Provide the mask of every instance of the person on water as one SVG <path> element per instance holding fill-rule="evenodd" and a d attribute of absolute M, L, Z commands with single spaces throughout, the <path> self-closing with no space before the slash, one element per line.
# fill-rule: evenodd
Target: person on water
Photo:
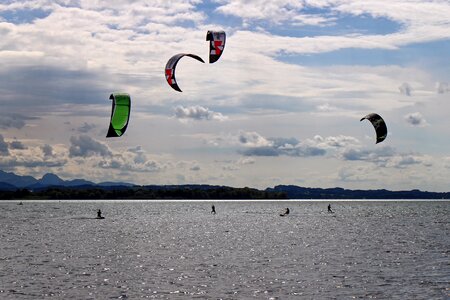
<path fill-rule="evenodd" d="M 331 204 L 329 204 L 328 207 L 328 211 L 329 213 L 333 213 L 332 209 L 331 208 Z"/>
<path fill-rule="evenodd" d="M 211 207 L 211 214 L 216 214 L 215 206 L 213 204 Z"/>
<path fill-rule="evenodd" d="M 98 209 L 97 214 L 97 218 L 102 218 L 101 211 L 102 210 Z"/>
<path fill-rule="evenodd" d="M 282 214 L 279 215 L 281 216 L 285 216 L 289 214 L 290 212 L 289 208 L 286 208 L 285 212 Z"/>

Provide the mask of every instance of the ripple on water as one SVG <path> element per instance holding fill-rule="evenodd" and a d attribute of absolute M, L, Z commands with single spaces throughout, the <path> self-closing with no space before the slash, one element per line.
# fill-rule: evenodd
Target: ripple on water
<path fill-rule="evenodd" d="M 449 202 L 333 202 L 334 215 L 326 213 L 327 202 L 215 202 L 217 215 L 210 215 L 210 202 L 69 202 L 27 203 L 19 207 L 14 203 L 0 203 L 0 235 L 2 239 L 0 250 L 0 299 L 36 299 L 53 296 L 64 299 L 126 299 L 147 298 L 186 299 L 186 297 L 239 299 L 246 298 L 279 299 L 302 297 L 318 299 L 337 298 L 441 299 L 449 296 Z M 106 218 L 100 221 L 93 218 L 100 207 Z M 288 205 L 291 211 L 289 216 L 282 218 L 278 216 Z"/>

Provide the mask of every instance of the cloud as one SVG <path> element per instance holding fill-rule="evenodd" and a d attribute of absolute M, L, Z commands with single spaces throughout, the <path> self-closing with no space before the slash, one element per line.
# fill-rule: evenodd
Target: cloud
<path fill-rule="evenodd" d="M 373 163 L 380 167 L 385 167 L 404 168 L 411 165 L 416 165 L 421 164 L 427 166 L 431 166 L 430 160 L 424 156 L 419 154 L 407 153 L 403 153 L 397 152 L 394 148 L 387 146 L 375 149 L 368 149 L 350 148 L 346 149 L 341 153 L 341 157 L 343 160 L 354 161 L 364 161 Z"/>
<path fill-rule="evenodd" d="M 333 106 L 328 103 L 323 104 L 319 105 L 316 107 L 319 112 L 332 112 L 337 110 L 337 107 Z"/>
<path fill-rule="evenodd" d="M 8 145 L 9 144 L 5 142 L 3 137 L 0 133 L 0 155 L 9 155 Z"/>
<path fill-rule="evenodd" d="M 134 156 L 133 160 L 135 164 L 144 164 L 147 160 L 147 156 L 145 152 L 141 146 L 135 146 L 137 147 L 127 149 L 127 151 L 134 154 Z"/>
<path fill-rule="evenodd" d="M 26 122 L 24 121 L 36 119 L 36 118 L 29 117 L 19 114 L 12 113 L 10 114 L 4 114 L 4 113 L 0 115 L 0 128 L 3 129 L 14 128 L 19 129 L 23 128 L 26 124 Z"/>
<path fill-rule="evenodd" d="M 16 140 L 8 144 L 13 145 L 9 150 L 7 156 L 1 156 L 1 149 L 0 152 L 0 169 L 15 171 L 22 168 L 26 168 L 27 175 L 29 175 L 38 169 L 42 169 L 46 172 L 48 172 L 48 168 L 63 167 L 68 163 L 67 152 L 63 151 L 57 155 L 50 157 L 44 154 L 41 146 L 29 145 L 26 144 L 21 141 Z M 1 146 L 2 137 L 0 140 L 0 150 Z"/>
<path fill-rule="evenodd" d="M 77 137 L 73 135 L 70 139 L 71 145 L 69 149 L 69 157 L 87 157 L 95 155 L 106 156 L 111 156 L 112 154 L 111 150 L 104 144 L 97 141 L 86 135 L 81 135 Z"/>
<path fill-rule="evenodd" d="M 96 128 L 96 125 L 94 124 L 89 124 L 85 122 L 83 122 L 85 123 L 81 126 L 77 128 L 78 131 L 82 133 L 86 133 L 90 131 L 95 128 Z"/>
<path fill-rule="evenodd" d="M 250 165 L 254 165 L 256 161 L 253 157 L 245 156 L 243 157 L 242 157 L 237 160 L 231 160 L 217 161 L 215 162 L 222 163 L 223 163 L 222 170 L 227 171 L 238 171 L 242 169 L 240 168 Z"/>
<path fill-rule="evenodd" d="M 201 169 L 199 165 L 194 165 L 189 169 L 192 171 L 200 171 Z"/>
<path fill-rule="evenodd" d="M 103 169 L 109 169 L 132 174 L 135 172 L 142 173 L 151 172 L 149 173 L 161 172 L 170 168 L 174 168 L 174 164 L 169 161 L 167 162 L 151 158 L 149 154 L 144 150 L 142 146 L 139 145 L 134 147 L 126 149 L 125 151 L 113 151 L 111 155 L 102 157 L 100 161 L 96 162 L 96 166 L 97 166 Z M 198 163 L 190 163 L 192 171 L 195 170 Z M 180 167 L 180 164 L 176 165 Z"/>
<path fill-rule="evenodd" d="M 282 24 L 286 26 L 309 24 L 313 25 L 316 21 L 316 26 L 342 24 L 342 19 L 348 16 L 356 19 L 360 18 L 367 22 L 367 18 L 375 22 L 387 20 L 392 23 L 395 31 L 385 34 L 381 34 L 376 31 L 372 34 L 366 34 L 364 29 L 360 30 L 356 27 L 350 34 L 342 34 L 338 36 L 327 35 L 308 37 L 274 37 L 279 43 L 273 43 L 266 40 L 264 35 L 260 36 L 259 43 L 264 45 L 266 53 L 277 53 L 283 51 L 289 53 L 315 53 L 332 51 L 345 48 L 376 49 L 396 49 L 407 44 L 449 39 L 449 34 L 447 29 L 450 24 L 448 17 L 450 13 L 450 6 L 444 1 L 427 2 L 402 0 L 388 3 L 381 1 L 359 1 L 337 0 L 317 1 L 313 0 L 299 1 L 281 0 L 271 1 L 269 6 L 264 0 L 247 1 L 243 0 L 224 0 L 216 10 L 221 13 L 242 18 L 244 26 L 248 27 L 252 24 L 257 28 L 263 27 L 268 22 L 274 24 Z M 275 44 L 281 45 L 277 50 L 272 48 Z M 342 31 L 341 26 L 337 26 L 336 31 Z M 315 13 L 309 14 L 312 9 Z M 356 20 L 354 24 L 360 24 Z M 422 18 L 414 17 L 418 15 Z"/>
<path fill-rule="evenodd" d="M 450 156 L 445 157 L 443 159 L 444 163 L 444 167 L 450 169 Z"/>
<path fill-rule="evenodd" d="M 449 83 L 445 82 L 440 82 L 436 83 L 436 89 L 438 94 L 450 93 L 450 87 Z"/>
<path fill-rule="evenodd" d="M 378 176 L 380 176 L 379 172 L 375 171 L 372 167 L 368 166 L 358 166 L 356 167 L 349 167 L 341 168 L 338 173 L 338 177 L 340 181 L 349 182 L 365 182 L 376 181 Z"/>
<path fill-rule="evenodd" d="M 427 121 L 425 119 L 422 115 L 421 113 L 417 112 L 413 113 L 411 113 L 406 115 L 404 118 L 406 122 L 413 126 L 423 127 L 428 125 Z"/>
<path fill-rule="evenodd" d="M 377 162 L 387 157 L 392 157 L 395 153 L 395 149 L 388 146 L 383 147 L 371 150 L 367 149 L 352 148 L 346 149 L 342 152 L 342 156 L 344 160 L 348 160 L 352 161 L 361 160 L 375 162 Z"/>
<path fill-rule="evenodd" d="M 212 111 L 207 108 L 200 106 L 192 106 L 188 107 L 178 106 L 175 109 L 175 117 L 179 119 L 183 119 L 206 120 L 211 120 L 222 121 L 226 119 L 228 118 L 220 113 Z"/>
<path fill-rule="evenodd" d="M 359 140 L 354 137 L 341 135 L 335 136 L 331 136 L 325 137 L 325 138 L 319 135 L 316 135 L 311 142 L 316 144 L 317 146 L 325 149 L 326 148 L 342 148 L 347 147 L 351 145 L 357 145 L 360 143 Z"/>
<path fill-rule="evenodd" d="M 268 2 L 263 0 L 244 1 L 240 0 L 235 1 L 225 0 L 222 5 L 215 10 L 225 15 L 230 15 L 239 17 L 243 19 L 247 22 L 251 20 L 269 20 L 272 22 L 277 23 L 296 18 L 297 23 L 308 22 L 308 18 L 305 16 L 299 18 L 298 14 L 303 5 L 300 1 L 281 0 Z"/>
<path fill-rule="evenodd" d="M 23 150 L 27 148 L 26 147 L 22 142 L 16 140 L 9 143 L 11 149 Z"/>
<path fill-rule="evenodd" d="M 294 138 L 266 138 L 255 132 L 243 132 L 241 131 L 238 137 L 239 143 L 247 148 L 240 151 L 244 156 L 278 156 L 282 155 L 299 157 L 316 156 L 320 156 L 325 155 L 326 151 L 322 148 L 310 143 L 307 141 L 303 143 Z"/>
<path fill-rule="evenodd" d="M 255 164 L 255 159 L 248 157 L 243 157 L 245 158 L 240 158 L 237 162 L 237 164 L 242 165 L 250 165 Z"/>
<path fill-rule="evenodd" d="M 411 96 L 412 88 L 409 83 L 403 82 L 401 86 L 399 86 L 400 93 L 407 96 Z"/>
<path fill-rule="evenodd" d="M 62 166 L 66 165 L 68 161 L 64 159 L 54 159 L 48 160 L 41 157 L 21 156 L 11 156 L 6 159 L 0 159 L 0 168 L 4 170 L 14 170 L 21 167 L 28 168 L 27 172 L 28 174 L 35 171 L 31 169 L 43 168 L 45 172 L 50 168 L 62 167 Z"/>
<path fill-rule="evenodd" d="M 42 146 L 41 147 L 42 151 L 44 155 L 44 156 L 48 157 L 49 156 L 53 156 L 53 149 L 50 145 L 46 144 Z"/>
<path fill-rule="evenodd" d="M 142 161 L 136 160 L 134 155 L 129 155 L 129 152 L 125 152 L 123 153 L 119 153 L 109 157 L 105 157 L 100 161 L 98 162 L 97 166 L 103 169 L 113 169 L 117 170 L 121 172 L 158 172 L 164 170 L 167 166 L 158 162 L 154 160 L 148 160 Z"/>
<path fill-rule="evenodd" d="M 249 132 L 241 131 L 239 134 L 238 139 L 241 144 L 247 147 L 270 147 L 274 144 L 272 142 L 260 135 L 256 132 Z"/>

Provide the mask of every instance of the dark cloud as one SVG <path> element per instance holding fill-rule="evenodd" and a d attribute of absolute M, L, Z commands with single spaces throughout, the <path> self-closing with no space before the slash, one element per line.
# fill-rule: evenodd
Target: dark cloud
<path fill-rule="evenodd" d="M 19 141 L 14 141 L 10 143 L 9 144 L 10 148 L 12 149 L 23 150 L 28 148 L 21 142 Z"/>
<path fill-rule="evenodd" d="M 49 66 L 35 66 L 30 67 L 16 67 L 12 69 L 5 68 L 0 71 L 0 75 L 2 79 L 0 82 L 0 90 L 4 91 L 5 96 L 3 96 L 2 101 L 9 106 L 27 107 L 33 109 L 33 113 L 44 111 L 52 110 L 52 105 L 67 103 L 72 103 L 80 105 L 85 104 L 96 104 L 100 103 L 104 104 L 107 100 L 110 93 L 107 89 L 104 84 L 96 84 L 102 80 L 97 73 L 78 70 L 70 70 Z M 2 126 L 24 127 L 23 119 L 18 118 L 14 123 L 10 120 Z M 6 121 L 0 121 L 1 125 Z"/>
<path fill-rule="evenodd" d="M 0 128 L 2 129 L 15 128 L 19 129 L 23 128 L 26 124 L 26 121 L 29 120 L 38 119 L 36 118 L 23 116 L 23 115 L 12 113 L 14 114 L 0 114 Z"/>
<path fill-rule="evenodd" d="M 405 119 L 408 124 L 415 126 L 425 126 L 428 124 L 427 122 L 422 115 L 418 112 L 414 113 L 412 113 L 405 116 Z"/>
<path fill-rule="evenodd" d="M 89 124 L 85 122 L 83 125 L 78 128 L 77 127 L 77 131 L 81 132 L 82 133 L 86 133 L 90 131 L 95 128 L 96 128 L 96 125 L 94 124 Z"/>
<path fill-rule="evenodd" d="M 9 144 L 5 142 L 3 137 L 0 133 L 0 155 L 6 156 L 9 155 L 8 145 Z"/>
<path fill-rule="evenodd" d="M 395 155 L 396 153 L 395 149 L 387 146 L 388 147 L 384 147 L 372 150 L 365 149 L 353 148 L 346 149 L 342 152 L 342 156 L 344 160 L 348 160 L 352 161 L 356 160 L 369 161 L 376 162 L 385 158 L 391 157 Z"/>
<path fill-rule="evenodd" d="M 194 166 L 193 166 L 189 169 L 192 171 L 200 171 L 201 167 L 200 169 L 200 166 L 196 165 Z"/>
<path fill-rule="evenodd" d="M 405 153 L 401 153 L 397 152 L 394 148 L 387 146 L 382 148 L 374 149 L 363 149 L 351 148 L 344 150 L 341 154 L 343 160 L 354 161 L 364 161 L 373 163 L 381 167 L 386 167 L 403 168 L 410 165 L 418 164 L 422 164 L 426 166 L 431 166 L 420 154 Z"/>
<path fill-rule="evenodd" d="M 87 157 L 96 155 L 105 156 L 110 156 L 113 154 L 106 145 L 99 142 L 86 135 L 82 135 L 77 137 L 73 136 L 70 139 L 71 145 L 69 151 L 69 157 Z"/>
<path fill-rule="evenodd" d="M 46 144 L 45 145 L 41 147 L 42 152 L 43 150 L 44 156 L 53 156 L 53 149 L 50 145 Z"/>
<path fill-rule="evenodd" d="M 27 157 L 25 159 L 21 157 L 11 157 L 6 160 L 0 160 L 0 169 L 7 170 L 13 170 L 18 167 L 35 168 L 40 167 L 47 168 L 62 167 L 67 163 L 67 159 L 49 160 L 44 160 L 39 158 Z"/>
<path fill-rule="evenodd" d="M 400 93 L 404 95 L 411 96 L 412 88 L 409 83 L 404 82 L 401 86 L 399 86 Z"/>
<path fill-rule="evenodd" d="M 249 156 L 278 156 L 281 154 L 277 150 L 271 147 L 254 147 L 240 151 L 242 155 Z"/>

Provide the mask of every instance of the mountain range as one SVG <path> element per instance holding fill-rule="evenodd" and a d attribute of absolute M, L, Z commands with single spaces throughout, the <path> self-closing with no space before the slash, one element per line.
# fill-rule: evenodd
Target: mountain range
<path fill-rule="evenodd" d="M 96 183 L 82 179 L 64 180 L 54 174 L 50 173 L 45 174 L 42 178 L 38 179 L 31 176 L 23 176 L 12 173 L 5 172 L 0 170 L 0 191 L 9 192 L 19 190 L 44 191 L 50 188 L 88 190 L 96 189 L 111 190 L 136 190 L 141 189 L 157 191 L 187 190 L 196 191 L 211 191 L 219 189 L 232 189 L 239 190 L 239 188 L 235 188 L 202 184 L 180 185 L 151 185 L 141 186 L 125 182 L 106 182 Z M 371 190 L 350 190 L 337 187 L 333 188 L 316 188 L 302 187 L 291 185 L 279 185 L 272 188 L 267 188 L 261 191 L 254 189 L 252 191 L 269 193 L 272 195 L 285 195 L 280 198 L 299 199 L 450 199 L 450 192 L 435 192 L 421 191 L 416 189 L 405 191 L 390 191 L 385 189 Z"/>
<path fill-rule="evenodd" d="M 13 173 L 5 172 L 0 170 L 0 190 L 6 191 L 10 191 L 18 189 L 30 189 L 28 190 L 44 189 L 50 187 L 94 187 L 96 186 L 101 187 L 128 186 L 133 186 L 134 184 L 122 182 L 106 182 L 96 183 L 82 179 L 64 180 L 52 173 L 48 173 L 44 175 L 41 179 L 37 179 L 31 176 L 25 176 L 17 175 Z"/>

